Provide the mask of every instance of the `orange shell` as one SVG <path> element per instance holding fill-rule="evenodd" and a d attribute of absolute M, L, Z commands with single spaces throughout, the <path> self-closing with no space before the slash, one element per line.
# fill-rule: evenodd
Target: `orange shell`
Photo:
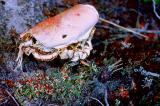
<path fill-rule="evenodd" d="M 35 37 L 36 41 L 37 40 L 46 47 L 56 48 L 56 47 L 64 45 L 64 46 L 80 41 L 84 39 L 87 39 L 89 35 L 85 36 L 84 36 L 86 32 L 87 32 L 92 28 L 93 28 L 96 23 L 97 23 L 99 19 L 99 15 L 97 11 L 94 7 L 90 5 L 79 4 L 75 6 L 53 17 L 51 17 L 39 23 L 28 31 L 20 35 L 20 37 L 22 37 L 27 33 L 31 33 L 31 35 Z"/>

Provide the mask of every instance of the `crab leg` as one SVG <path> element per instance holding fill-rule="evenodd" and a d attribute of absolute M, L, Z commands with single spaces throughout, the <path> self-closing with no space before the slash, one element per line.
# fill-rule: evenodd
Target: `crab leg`
<path fill-rule="evenodd" d="M 19 67 L 21 71 L 22 70 L 22 66 L 23 54 L 24 53 L 22 49 L 22 47 L 27 46 L 33 43 L 32 42 L 31 40 L 28 41 L 19 45 L 19 50 L 18 55 L 16 59 L 17 65 L 13 71 L 17 71 L 18 69 Z"/>
<path fill-rule="evenodd" d="M 95 27 L 91 29 L 85 34 L 89 34 L 90 35 L 87 39 L 82 41 L 82 49 L 87 41 L 91 41 L 92 38 L 96 29 Z"/>

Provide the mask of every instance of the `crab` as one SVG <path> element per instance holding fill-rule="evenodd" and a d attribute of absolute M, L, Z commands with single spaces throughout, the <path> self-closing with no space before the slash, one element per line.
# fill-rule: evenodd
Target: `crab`
<path fill-rule="evenodd" d="M 93 49 L 92 46 L 91 40 L 95 30 L 95 25 L 98 21 L 99 19 L 99 15 L 96 9 L 92 5 L 84 4 L 78 4 L 67 10 L 53 17 L 48 18 L 45 20 L 39 23 L 31 29 L 20 35 L 20 40 L 21 38 L 22 42 L 19 46 L 19 51 L 18 56 L 16 60 L 18 62 L 17 66 L 15 69 L 16 71 L 19 66 L 22 70 L 22 64 L 23 54 L 30 55 L 32 54 L 37 60 L 46 61 L 50 61 L 54 59 L 58 56 L 62 59 L 71 59 L 71 61 L 77 61 L 81 59 L 85 59 L 86 57 L 90 55 L 90 51 Z"/>

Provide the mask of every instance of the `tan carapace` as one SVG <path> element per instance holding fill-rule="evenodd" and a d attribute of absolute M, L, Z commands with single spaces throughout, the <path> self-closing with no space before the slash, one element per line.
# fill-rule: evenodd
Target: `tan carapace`
<path fill-rule="evenodd" d="M 92 5 L 84 4 L 78 4 L 67 10 L 53 17 L 48 18 L 38 24 L 26 32 L 21 34 L 20 39 L 24 42 L 19 45 L 19 51 L 18 56 L 16 60 L 17 62 L 17 67 L 14 69 L 17 70 L 18 68 L 22 69 L 22 64 L 23 54 L 24 52 L 27 56 L 28 55 L 32 54 L 36 59 L 43 61 L 50 61 L 57 57 L 59 55 L 61 59 L 71 59 L 71 61 L 77 61 L 80 59 L 84 59 L 89 55 L 92 48 L 91 40 L 95 29 L 94 27 L 96 23 L 97 23 L 99 19 L 99 15 L 96 9 Z"/>

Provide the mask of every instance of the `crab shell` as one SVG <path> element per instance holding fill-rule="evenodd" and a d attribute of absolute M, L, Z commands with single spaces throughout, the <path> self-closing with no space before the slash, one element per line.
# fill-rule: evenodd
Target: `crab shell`
<path fill-rule="evenodd" d="M 39 23 L 34 27 L 28 31 L 20 35 L 20 38 L 22 38 L 28 33 L 32 35 L 36 40 L 44 46 L 50 48 L 61 48 L 66 47 L 71 44 L 81 41 L 88 38 L 89 34 L 85 34 L 88 32 L 90 32 L 90 31 L 98 21 L 99 19 L 99 15 L 97 11 L 94 7 L 90 5 L 78 4 L 67 10 L 53 17 L 51 17 Z"/>

